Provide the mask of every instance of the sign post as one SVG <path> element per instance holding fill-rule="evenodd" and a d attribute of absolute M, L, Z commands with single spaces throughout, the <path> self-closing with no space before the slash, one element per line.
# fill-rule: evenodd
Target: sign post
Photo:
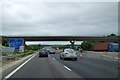
<path fill-rule="evenodd" d="M 24 52 L 24 46 L 20 46 L 19 52 Z"/>

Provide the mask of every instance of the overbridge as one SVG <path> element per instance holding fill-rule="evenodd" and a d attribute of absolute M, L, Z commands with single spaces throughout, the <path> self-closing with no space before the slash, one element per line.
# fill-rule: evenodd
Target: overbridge
<path fill-rule="evenodd" d="M 22 38 L 26 41 L 90 41 L 88 40 L 92 41 L 96 40 L 97 41 L 118 41 L 118 38 L 116 37 L 108 37 L 94 36 L 5 36 L 8 38 Z"/>
<path fill-rule="evenodd" d="M 109 37 L 95 36 L 5 36 L 8 38 L 23 38 L 25 42 L 26 41 L 70 41 L 72 48 L 74 48 L 74 45 L 75 41 L 101 41 L 114 42 L 112 41 L 118 42 L 118 37 Z"/>

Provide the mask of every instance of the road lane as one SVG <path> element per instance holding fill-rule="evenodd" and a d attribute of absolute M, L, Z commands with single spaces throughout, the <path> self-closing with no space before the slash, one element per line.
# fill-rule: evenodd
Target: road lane
<path fill-rule="evenodd" d="M 13 75 L 12 74 L 11 78 L 116 78 L 118 76 L 117 72 L 117 68 L 114 66 L 106 66 L 107 63 L 107 65 L 111 63 L 114 64 L 112 63 L 116 64 L 115 63 L 110 61 L 111 62 L 107 61 L 103 60 L 103 61 L 98 59 L 88 58 L 84 57 L 81 61 L 78 53 L 78 59 L 77 61 L 67 60 L 63 60 L 59 58 L 59 54 L 50 54 L 49 57 L 38 58 L 38 55 L 37 55 L 33 58 L 20 69 Z"/>
<path fill-rule="evenodd" d="M 25 57 L 18 59 L 20 60 L 13 61 L 13 62 L 6 65 L 2 67 L 2 78 L 5 78 L 7 76 L 21 65 L 29 59 L 35 55 L 36 55 L 37 51 L 36 53 L 29 55 Z"/>
<path fill-rule="evenodd" d="M 48 57 L 44 57 L 40 58 L 39 59 L 38 54 L 34 57 L 27 63 L 17 71 L 10 77 L 11 79 L 20 78 L 81 78 L 79 75 L 72 71 L 67 70 L 64 66 L 64 65 L 59 62 L 55 59 L 50 56 Z"/>
<path fill-rule="evenodd" d="M 33 58 L 35 58 L 33 57 L 37 55 L 35 55 L 33 56 L 27 60 L 18 67 L 5 77 L 5 78 L 9 78 L 14 74 L 21 68 L 28 62 Z"/>
<path fill-rule="evenodd" d="M 48 58 L 47 57 L 39 58 L 38 59 L 38 55 L 37 55 L 23 67 L 10 78 L 55 78 L 59 76 L 56 76 L 52 66 L 51 63 L 50 63 Z"/>
<path fill-rule="evenodd" d="M 118 77 L 118 73 L 117 62 L 115 62 L 104 60 L 96 59 L 92 58 L 88 58 L 84 57 L 82 60 L 80 60 L 79 55 L 78 53 L 78 59 L 77 61 L 67 60 L 62 60 L 59 58 L 59 54 L 51 54 L 52 58 L 53 57 L 60 62 L 65 65 L 72 69 L 72 70 L 84 78 L 116 78 Z"/>
<path fill-rule="evenodd" d="M 54 69 L 55 67 L 58 73 L 61 73 L 62 76 L 60 77 L 63 78 L 79 78 L 77 79 L 82 78 L 80 75 L 77 74 L 68 67 L 62 64 L 58 61 L 55 59 L 56 60 L 51 60 L 52 64 L 53 66 L 54 64 Z M 52 59 L 53 59 L 51 56 L 49 57 Z M 82 80 L 84 79 L 80 79 Z"/>

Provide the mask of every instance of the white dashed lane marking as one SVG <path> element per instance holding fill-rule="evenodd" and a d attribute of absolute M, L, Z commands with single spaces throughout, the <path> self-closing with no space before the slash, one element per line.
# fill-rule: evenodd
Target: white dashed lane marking
<path fill-rule="evenodd" d="M 70 71 L 72 70 L 66 66 L 63 67 Z"/>
<path fill-rule="evenodd" d="M 55 60 L 55 58 L 52 59 Z"/>

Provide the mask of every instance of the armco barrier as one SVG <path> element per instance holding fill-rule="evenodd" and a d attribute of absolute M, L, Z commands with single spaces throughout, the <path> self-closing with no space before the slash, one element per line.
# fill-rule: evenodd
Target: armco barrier
<path fill-rule="evenodd" d="M 22 54 L 10 55 L 6 56 L 2 56 L 2 61 L 7 60 L 15 60 L 25 56 L 29 54 L 30 53 L 22 53 Z"/>

